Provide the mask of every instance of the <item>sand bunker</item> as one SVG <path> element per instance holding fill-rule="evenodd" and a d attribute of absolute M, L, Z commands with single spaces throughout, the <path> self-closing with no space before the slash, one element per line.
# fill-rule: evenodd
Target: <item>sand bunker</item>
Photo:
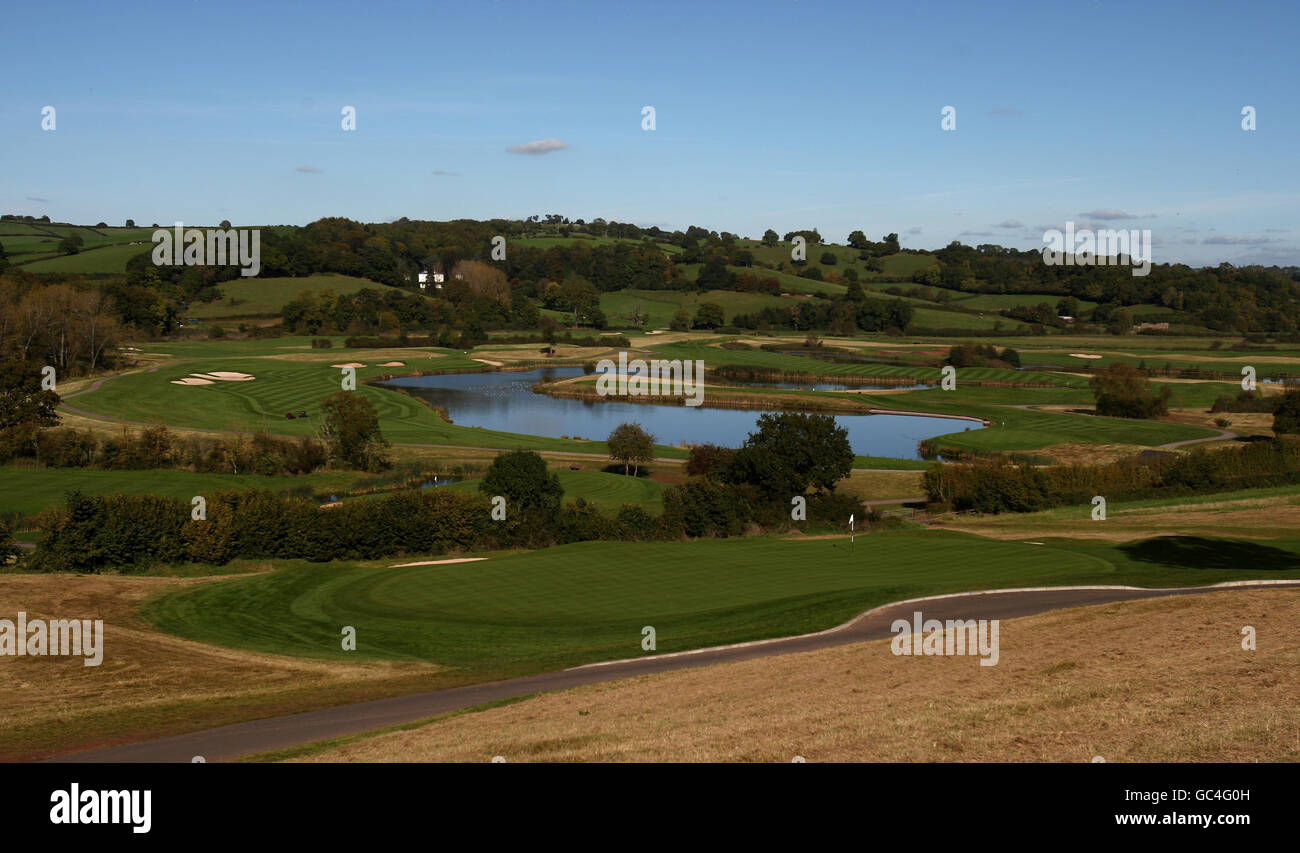
<path fill-rule="evenodd" d="M 1086 359 L 1099 359 L 1103 357 L 1103 356 L 1095 354 L 1075 353 L 1070 353 L 1071 357 Z"/>
<path fill-rule="evenodd" d="M 488 558 L 454 558 L 449 559 L 430 561 L 424 561 L 401 564 L 390 566 L 390 568 L 409 567 L 431 565 L 435 565 L 481 561 Z"/>
<path fill-rule="evenodd" d="M 503 366 L 502 362 L 495 361 L 481 358 L 474 358 L 473 360 L 492 366 Z"/>
<path fill-rule="evenodd" d="M 366 366 L 366 365 L 362 363 L 352 362 L 348 362 L 350 363 L 334 364 L 330 367 L 337 368 L 362 368 Z"/>
<path fill-rule="evenodd" d="M 405 366 L 404 362 L 398 361 L 391 361 L 378 365 L 384 367 L 394 367 Z"/>
<path fill-rule="evenodd" d="M 187 386 L 210 385 L 214 384 L 213 380 L 195 377 L 187 377 L 187 378 L 176 380 L 171 380 L 171 384 L 183 385 Z"/>
<path fill-rule="evenodd" d="M 223 381 L 249 381 L 255 378 L 253 375 L 238 372 L 224 371 L 210 371 L 203 374 L 190 374 L 194 376 L 208 377 Z"/>

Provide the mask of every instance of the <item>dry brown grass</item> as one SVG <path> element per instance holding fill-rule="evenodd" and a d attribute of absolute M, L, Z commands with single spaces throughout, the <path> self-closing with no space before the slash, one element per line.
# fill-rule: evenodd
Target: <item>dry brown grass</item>
<path fill-rule="evenodd" d="M 865 501 L 917 497 L 924 495 L 921 485 L 922 471 L 876 471 L 854 470 L 847 479 L 837 482 L 837 490 L 856 496 Z"/>
<path fill-rule="evenodd" d="M 1273 413 L 1244 413 L 1232 412 L 1212 413 L 1203 408 L 1179 408 L 1171 410 L 1169 420 L 1217 429 L 1216 420 L 1222 418 L 1230 422 L 1227 428 L 1241 435 L 1258 435 L 1273 436 Z"/>
<path fill-rule="evenodd" d="M 1106 464 L 1135 456 L 1151 448 L 1140 445 L 1106 444 L 1095 445 L 1090 444 L 1066 443 L 1029 451 L 1035 456 L 1049 456 L 1058 464 L 1082 464 L 1087 465 Z"/>
<path fill-rule="evenodd" d="M 886 641 L 642 677 L 576 689 L 336 746 L 301 761 L 487 761 L 498 754 L 508 761 L 792 761 L 947 761 L 1086 762 L 1099 755 L 1107 761 L 1242 762 L 1300 760 L 1300 632 L 1300 596 L 1294 591 L 1261 589 L 1169 598 L 1066 610 L 1002 623 L 1000 664 L 982 668 L 975 657 L 895 657 Z M 1240 630 L 1247 624 L 1258 630 L 1258 651 L 1242 651 Z"/>
<path fill-rule="evenodd" d="M 230 703 L 232 707 L 263 702 L 272 709 L 286 693 L 359 687 L 401 677 L 435 674 L 440 668 L 429 664 L 374 662 L 356 664 L 310 660 L 226 649 L 161 634 L 142 624 L 134 614 L 141 600 L 179 586 L 204 580 L 61 575 L 0 575 L 0 618 L 14 619 L 21 610 L 30 618 L 104 619 L 104 656 L 100 666 L 85 666 L 81 657 L 0 657 L 0 759 L 30 758 L 63 750 L 162 735 L 186 718 L 172 719 L 179 708 L 215 708 L 216 703 Z"/>

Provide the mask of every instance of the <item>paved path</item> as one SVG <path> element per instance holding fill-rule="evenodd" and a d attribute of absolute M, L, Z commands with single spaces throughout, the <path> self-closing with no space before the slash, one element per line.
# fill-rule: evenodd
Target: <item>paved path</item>
<path fill-rule="evenodd" d="M 513 679 L 421 693 L 236 724 L 161 739 L 91 751 L 50 759 L 56 762 L 191 762 L 196 755 L 215 762 L 414 721 L 490 702 L 653 673 L 813 650 L 893 636 L 889 629 L 895 618 L 910 618 L 914 610 L 922 610 L 926 619 L 1011 619 L 1062 608 L 1256 586 L 1245 585 L 1151 590 L 1132 587 L 1074 587 L 976 592 L 899 602 L 873 609 L 840 626 L 814 634 L 601 663 Z M 1273 584 L 1300 587 L 1300 580 Z"/>

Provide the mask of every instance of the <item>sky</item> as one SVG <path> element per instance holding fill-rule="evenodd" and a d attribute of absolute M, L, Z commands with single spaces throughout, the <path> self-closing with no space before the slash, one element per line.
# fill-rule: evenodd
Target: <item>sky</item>
<path fill-rule="evenodd" d="M 1300 56 L 1294 46 L 1300 15 L 1297 2 L 763 2 L 648 3 L 479 0 L 456 2 L 253 3 L 170 0 L 158 3 L 21 3 L 7 7 L 0 87 L 0 211 L 82 223 L 303 224 L 328 215 L 367 221 L 509 217 L 552 213 L 682 229 L 692 224 L 751 237 L 813 227 L 837 243 L 859 228 L 872 240 L 896 231 L 905 247 L 934 249 L 956 240 L 1038 250 L 1053 227 L 1151 229 L 1154 262 L 1300 264 Z M 943 108 L 955 107 L 956 130 L 942 130 Z M 346 106 L 355 107 L 355 131 L 341 127 Z M 1255 109 L 1255 131 L 1242 129 L 1245 106 Z M 46 106 L 54 107 L 54 130 L 41 128 Z M 646 106 L 654 107 L 654 130 L 643 128 Z"/>

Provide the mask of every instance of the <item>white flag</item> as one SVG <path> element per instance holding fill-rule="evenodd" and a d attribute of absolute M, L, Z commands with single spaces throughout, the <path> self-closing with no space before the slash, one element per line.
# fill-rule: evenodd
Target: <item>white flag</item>
<path fill-rule="evenodd" d="M 853 529 L 854 523 L 854 519 L 855 515 L 851 514 L 849 521 L 849 522 L 851 529 Z"/>

